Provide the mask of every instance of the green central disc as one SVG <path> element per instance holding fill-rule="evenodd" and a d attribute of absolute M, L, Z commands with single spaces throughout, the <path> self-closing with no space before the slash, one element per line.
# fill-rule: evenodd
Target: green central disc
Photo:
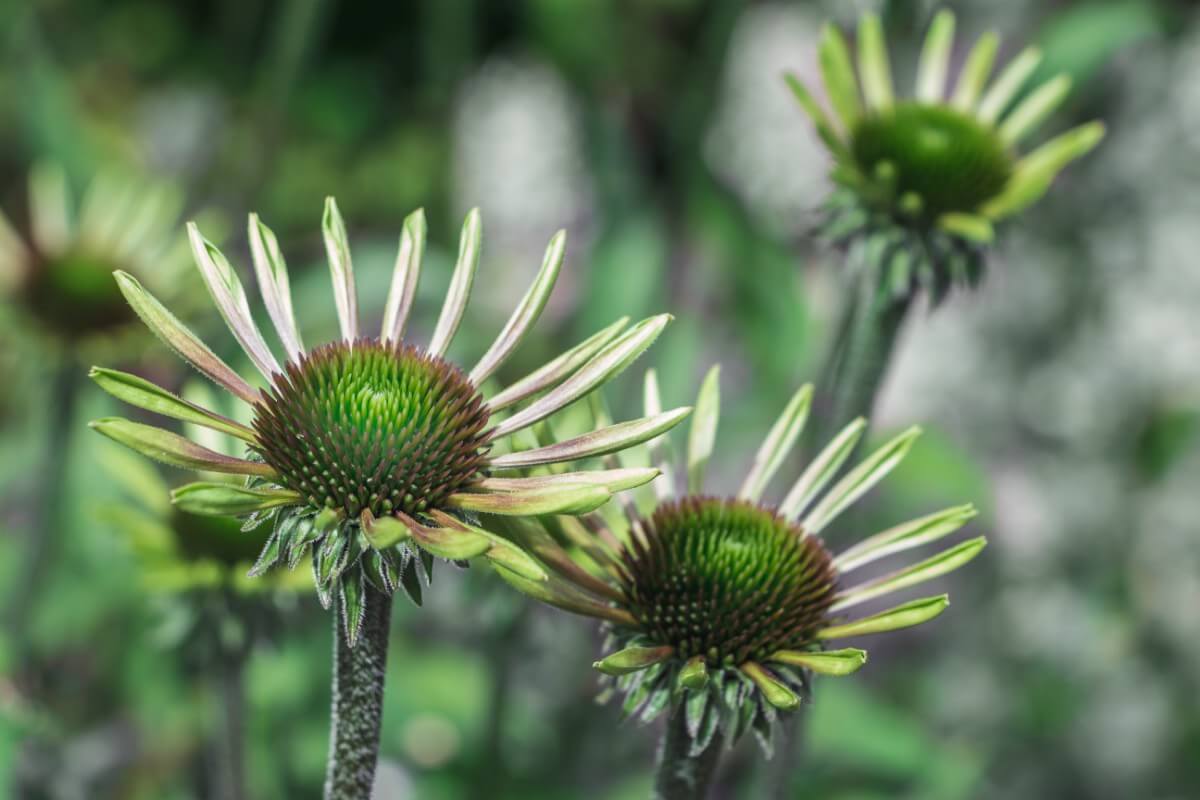
<path fill-rule="evenodd" d="M 992 128 L 948 106 L 911 103 L 899 103 L 887 112 L 862 117 L 852 132 L 851 149 L 861 171 L 869 178 L 875 178 L 877 165 L 888 161 L 897 172 L 895 198 L 910 192 L 921 197 L 923 213 L 931 217 L 947 212 L 972 212 L 1003 189 L 1012 174 L 1013 164 L 1009 151 Z"/>
<path fill-rule="evenodd" d="M 781 649 L 800 649 L 811 643 L 816 630 L 822 625 L 836 588 L 836 572 L 821 542 L 767 508 L 744 501 L 690 498 L 660 506 L 643 524 L 647 534 L 645 545 L 635 536 L 623 559 L 628 572 L 624 583 L 631 611 L 653 643 L 673 645 L 681 658 L 704 655 L 710 663 L 738 665 L 750 659 L 762 659 Z"/>
<path fill-rule="evenodd" d="M 410 346 L 361 339 L 351 345 L 339 342 L 316 348 L 298 364 L 289 364 L 256 408 L 254 427 L 260 437 L 262 458 L 279 472 L 283 484 L 305 495 L 313 506 L 341 509 L 352 519 L 368 508 L 376 517 L 397 510 L 413 515 L 438 506 L 450 495 L 476 480 L 485 461 L 488 410 L 480 394 L 461 369 Z"/>

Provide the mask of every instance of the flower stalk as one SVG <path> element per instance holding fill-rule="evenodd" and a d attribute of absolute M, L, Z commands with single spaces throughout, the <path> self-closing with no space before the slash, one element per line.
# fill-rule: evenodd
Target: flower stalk
<path fill-rule="evenodd" d="M 706 746 L 698 752 L 694 752 L 692 735 L 688 730 L 685 711 L 682 705 L 672 714 L 665 727 L 659 751 L 653 798 L 657 800 L 701 800 L 707 796 L 717 769 L 724 744 L 724 736 L 718 731 Z"/>
<path fill-rule="evenodd" d="M 335 596 L 333 643 L 334 665 L 332 684 L 331 728 L 324 794 L 325 800 L 370 800 L 379 750 L 392 598 L 365 581 L 365 608 L 356 646 L 349 646 L 344 602 L 340 596 Z"/>

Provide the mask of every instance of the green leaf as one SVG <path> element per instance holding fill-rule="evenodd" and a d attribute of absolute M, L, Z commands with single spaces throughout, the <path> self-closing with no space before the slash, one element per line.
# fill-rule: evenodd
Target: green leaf
<path fill-rule="evenodd" d="M 785 459 L 803 430 L 807 419 L 811 403 L 813 388 L 811 384 L 805 384 L 793 396 L 759 448 L 752 467 L 738 493 L 739 498 L 758 501 L 770 481 Z"/>
<path fill-rule="evenodd" d="M 790 651 L 778 651 L 766 660 L 804 668 L 820 674 L 835 676 L 844 676 L 858 671 L 867 661 L 867 651 L 855 648 L 848 648 L 837 650 L 818 652 Z"/>
<path fill-rule="evenodd" d="M 833 486 L 825 496 L 802 521 L 802 527 L 810 533 L 817 533 L 846 508 L 868 491 L 901 462 L 921 432 L 919 426 L 913 426 L 891 440 L 870 455 Z"/>
<path fill-rule="evenodd" d="M 923 583 L 955 570 L 972 560 L 986 547 L 986 538 L 981 536 L 960 543 L 914 565 L 839 592 L 829 611 L 837 611 L 898 590 Z"/>
<path fill-rule="evenodd" d="M 1069 93 L 1072 85 L 1071 77 L 1065 75 L 1060 75 L 1045 83 L 1020 102 L 1016 107 L 1004 120 L 999 129 L 999 136 L 1008 144 L 1015 144 L 1034 130 L 1059 106 Z"/>
<path fill-rule="evenodd" d="M 346 228 L 334 197 L 326 197 L 322 223 L 323 238 L 330 269 L 335 303 L 343 341 L 351 342 L 358 338 L 357 304 L 354 275 Z"/>
<path fill-rule="evenodd" d="M 911 601 L 871 616 L 841 624 L 829 626 L 817 632 L 816 636 L 817 640 L 827 640 L 899 630 L 921 624 L 940 615 L 949 605 L 948 595 L 943 594 Z"/>
<path fill-rule="evenodd" d="M 602 672 L 609 675 L 617 676 L 639 671 L 666 660 L 674 654 L 674 649 L 669 646 L 646 647 L 632 646 L 608 655 L 600 660 L 593 662 L 593 667 Z"/>
<path fill-rule="evenodd" d="M 445 301 L 427 351 L 435 355 L 444 355 L 459 326 L 469 299 L 479 259 L 481 244 L 481 216 L 478 208 L 474 208 L 467 214 L 460 237 L 458 257 Z"/>
<path fill-rule="evenodd" d="M 230 457 L 199 445 L 173 432 L 120 418 L 110 417 L 90 422 L 88 426 L 111 439 L 153 459 L 169 465 L 191 470 L 208 471 L 273 478 L 277 476 L 275 470 L 267 464 Z"/>
<path fill-rule="evenodd" d="M 225 483 L 205 482 L 195 482 L 179 487 L 171 492 L 172 502 L 182 510 L 192 513 L 214 516 L 238 516 L 266 509 L 299 504 L 304 500 L 299 493 L 283 489 L 246 488 Z"/>
<path fill-rule="evenodd" d="M 258 441 L 256 433 L 250 428 L 181 398 L 149 381 L 132 374 L 99 367 L 92 367 L 88 375 L 104 390 L 118 399 L 135 406 L 171 418 L 198 425 L 228 434 L 254 445 Z"/>
<path fill-rule="evenodd" d="M 703 491 L 703 481 L 706 468 L 714 448 L 720 409 L 719 390 L 720 365 L 713 365 L 702 382 L 697 398 L 689 432 L 687 457 L 688 485 L 689 492 L 695 494 Z"/>

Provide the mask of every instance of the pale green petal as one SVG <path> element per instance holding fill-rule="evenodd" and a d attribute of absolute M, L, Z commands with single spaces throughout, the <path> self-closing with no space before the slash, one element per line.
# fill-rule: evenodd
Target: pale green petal
<path fill-rule="evenodd" d="M 580 514 L 595 510 L 609 500 L 612 494 L 602 486 L 579 482 L 571 482 L 564 485 L 534 489 L 523 492 L 463 492 L 451 494 L 446 501 L 447 506 L 468 511 L 506 515 Z"/>
<path fill-rule="evenodd" d="M 818 55 L 823 82 L 831 103 L 846 130 L 851 130 L 861 115 L 861 106 L 858 86 L 851 60 L 849 49 L 841 32 L 834 24 L 826 23 L 822 29 Z"/>
<path fill-rule="evenodd" d="M 1042 58 L 1040 51 L 1034 47 L 1029 47 L 1023 51 L 1002 71 L 993 85 L 984 95 L 977 111 L 977 118 L 986 123 L 994 123 L 1008 106 L 1028 79 L 1036 69 Z"/>
<path fill-rule="evenodd" d="M 953 41 L 955 26 L 955 18 L 953 13 L 947 10 L 942 10 L 936 15 L 929 28 L 919 61 L 915 92 L 917 100 L 930 103 L 941 102 L 945 91 L 948 67 Z"/>
<path fill-rule="evenodd" d="M 999 43 L 998 37 L 993 32 L 987 32 L 980 37 L 968 56 L 959 77 L 951 102 L 954 107 L 965 112 L 974 112 L 976 104 L 991 73 Z"/>
<path fill-rule="evenodd" d="M 858 671 L 867 661 L 867 651 L 855 648 L 818 652 L 794 651 L 778 651 L 766 659 L 769 662 L 773 661 L 810 670 L 819 674 L 835 676 L 844 676 Z"/>
<path fill-rule="evenodd" d="M 513 406 L 530 397 L 554 387 L 586 363 L 619 335 L 629 322 L 629 317 L 623 317 L 560 355 L 489 399 L 489 408 L 494 412 Z"/>
<path fill-rule="evenodd" d="M 811 384 L 805 384 L 793 396 L 759 448 L 752 467 L 738 493 L 739 498 L 757 501 L 799 437 L 806 423 L 811 403 L 813 388 Z"/>
<path fill-rule="evenodd" d="M 1072 83 L 1071 78 L 1064 74 L 1045 83 L 1020 102 L 1016 107 L 1003 121 L 999 130 L 1000 137 L 1009 144 L 1015 144 L 1029 134 L 1055 110 L 1069 94 Z"/>
<path fill-rule="evenodd" d="M 880 596 L 929 581 L 959 568 L 975 558 L 986 546 L 986 538 L 981 536 L 958 544 L 916 564 L 839 592 L 829 611 L 836 611 L 853 606 Z"/>
<path fill-rule="evenodd" d="M 248 224 L 248 236 L 256 275 L 265 306 L 290 360 L 298 362 L 305 351 L 293 309 L 288 271 L 275 234 L 254 214 L 250 214 Z"/>
<path fill-rule="evenodd" d="M 990 244 L 994 238 L 994 230 L 990 220 L 983 216 L 958 212 L 947 212 L 938 217 L 937 222 L 938 227 L 950 233 L 979 244 Z"/>
<path fill-rule="evenodd" d="M 440 356 L 445 353 L 459 326 L 469 299 L 479 259 L 482 233 L 479 208 L 470 210 L 465 220 L 461 234 L 457 261 L 445 301 L 427 351 Z"/>
<path fill-rule="evenodd" d="M 593 662 L 593 667 L 599 671 L 612 676 L 619 676 L 643 670 L 668 659 L 674 655 L 674 648 L 670 646 L 657 646 L 653 647 L 631 646 L 611 654 L 598 661 Z"/>
<path fill-rule="evenodd" d="M 845 144 L 839 136 L 825 112 L 813 97 L 807 88 L 795 75 L 786 74 L 785 81 L 812 122 L 819 136 L 831 153 L 839 160 L 849 160 L 849 154 Z"/>
<path fill-rule="evenodd" d="M 276 477 L 276 471 L 267 464 L 230 457 L 201 446 L 173 432 L 119 418 L 111 417 L 90 422 L 88 426 L 111 439 L 157 461 L 180 468 L 243 475 L 255 475 L 270 478 Z"/>
<path fill-rule="evenodd" d="M 491 459 L 488 466 L 494 470 L 520 468 L 544 464 L 572 461 L 617 452 L 655 437 L 671 429 L 685 418 L 691 411 L 691 407 L 683 407 L 654 416 L 608 426 L 567 440 L 542 447 L 503 455 Z"/>
<path fill-rule="evenodd" d="M 913 426 L 888 442 L 866 458 L 830 489 L 828 493 L 801 522 L 803 529 L 810 534 L 819 532 L 841 512 L 875 485 L 902 461 L 921 432 L 919 427 Z"/>
<path fill-rule="evenodd" d="M 1050 140 L 1019 161 L 1013 174 L 1003 192 L 984 205 L 979 211 L 992 220 L 998 220 L 1020 212 L 1041 198 L 1049 188 L 1063 167 L 1086 154 L 1100 142 L 1106 132 L 1102 122 L 1092 122 L 1073 129 Z"/>
<path fill-rule="evenodd" d="M 335 303 L 343 340 L 351 342 L 358 338 L 357 303 L 355 283 L 348 238 L 344 222 L 333 197 L 326 197 L 322 223 L 323 238 L 330 269 Z"/>
<path fill-rule="evenodd" d="M 797 708 L 800 704 L 800 698 L 771 672 L 756 662 L 751 661 L 740 665 L 740 671 L 753 681 L 768 703 L 777 708 L 787 711 Z"/>
<path fill-rule="evenodd" d="M 417 209 L 404 220 L 381 328 L 381 338 L 386 342 L 399 342 L 403 340 L 410 312 L 416 293 L 426 243 L 427 227 L 424 209 Z"/>
<path fill-rule="evenodd" d="M 858 29 L 858 50 L 859 72 L 867 108 L 876 111 L 888 110 L 893 104 L 893 91 L 889 59 L 881 22 L 877 14 L 867 13 L 860 18 Z"/>
<path fill-rule="evenodd" d="M 656 465 L 660 471 L 660 477 L 653 483 L 656 495 L 661 500 L 671 499 L 676 485 L 673 467 L 670 462 L 668 438 L 665 434 L 650 440 L 647 444 L 650 463 Z M 662 413 L 662 401 L 656 371 L 652 368 L 647 370 L 644 376 L 643 397 L 644 411 L 647 416 L 655 416 Z"/>
<path fill-rule="evenodd" d="M 865 419 L 860 417 L 849 424 L 827 445 L 805 470 L 779 506 L 779 512 L 783 517 L 792 518 L 803 512 L 811 502 L 832 479 L 853 450 L 866 429 L 867 423 Z"/>
<path fill-rule="evenodd" d="M 870 537 L 849 548 L 834 559 L 834 567 L 842 574 L 885 557 L 936 541 L 958 530 L 970 520 L 978 515 L 974 505 L 966 504 L 949 508 L 899 525 Z"/>
<path fill-rule="evenodd" d="M 949 605 L 948 595 L 943 594 L 910 601 L 874 615 L 857 620 L 827 627 L 817 632 L 816 639 L 827 640 L 892 631 L 919 625 L 940 615 Z"/>
<path fill-rule="evenodd" d="M 714 448 L 720 410 L 719 385 L 720 366 L 712 366 L 701 383 L 689 432 L 687 456 L 688 484 L 689 492 L 695 494 L 703 490 L 704 474 Z"/>

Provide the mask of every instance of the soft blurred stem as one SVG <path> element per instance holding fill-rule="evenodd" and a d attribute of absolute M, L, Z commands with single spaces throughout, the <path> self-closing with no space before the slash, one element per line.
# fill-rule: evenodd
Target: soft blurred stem
<path fill-rule="evenodd" d="M 59 357 L 51 394 L 48 400 L 49 412 L 44 468 L 41 476 L 37 515 L 30 526 L 23 567 L 18 571 L 15 588 L 9 601 L 8 620 L 18 665 L 24 663 L 30 650 L 29 632 L 40 594 L 47 580 L 46 574 L 55 557 L 62 534 L 64 514 L 64 486 L 71 457 L 72 426 L 80 387 L 79 366 L 69 354 L 63 353 Z"/>
<path fill-rule="evenodd" d="M 653 800 L 702 800 L 707 796 L 714 777 L 724 743 L 724 735 L 718 731 L 705 749 L 697 755 L 690 755 L 692 740 L 687 730 L 685 709 L 679 704 L 668 720 L 660 747 Z"/>
<path fill-rule="evenodd" d="M 215 753 L 218 772 L 216 782 L 219 797 L 231 800 L 244 800 L 247 796 L 245 782 L 245 703 L 244 672 L 247 654 L 241 647 L 234 652 L 223 652 L 221 659 L 219 681 L 221 721 L 222 731 L 215 744 Z"/>
<path fill-rule="evenodd" d="M 324 791 L 325 800 L 370 800 L 379 750 L 392 598 L 378 590 L 368 581 L 363 581 L 365 614 L 358 641 L 352 649 L 347 643 L 340 598 L 336 592 L 333 607 L 334 626 L 333 637 L 334 660 L 330 744 Z"/>
<path fill-rule="evenodd" d="M 488 672 L 491 680 L 480 765 L 480 769 L 476 772 L 473 796 L 482 797 L 500 795 L 509 776 L 505 766 L 503 747 L 514 673 L 530 611 L 529 603 L 521 603 L 506 623 L 492 632 L 487 652 Z"/>

